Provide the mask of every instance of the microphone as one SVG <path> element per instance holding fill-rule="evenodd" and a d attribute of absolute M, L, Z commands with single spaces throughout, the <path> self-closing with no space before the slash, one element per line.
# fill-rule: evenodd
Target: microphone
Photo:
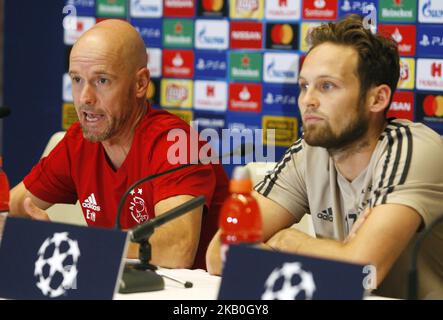
<path fill-rule="evenodd" d="M 3 118 L 9 116 L 11 112 L 11 109 L 9 107 L 5 106 L 1 106 L 0 109 L 0 118 Z"/>
<path fill-rule="evenodd" d="M 411 256 L 411 262 L 409 270 L 408 295 L 408 300 L 417 300 L 418 282 L 418 275 L 417 268 L 418 256 L 422 243 L 435 227 L 443 223 L 443 216 L 441 216 L 431 223 L 428 228 L 423 231 L 418 237 L 416 242 L 413 248 Z"/>

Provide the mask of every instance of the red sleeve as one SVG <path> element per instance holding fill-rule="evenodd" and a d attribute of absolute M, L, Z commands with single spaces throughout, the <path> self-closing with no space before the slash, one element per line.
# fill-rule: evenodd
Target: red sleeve
<path fill-rule="evenodd" d="M 47 156 L 43 158 L 34 166 L 29 174 L 23 180 L 25 186 L 32 194 L 44 201 L 51 203 L 75 203 L 77 200 L 77 195 L 75 190 L 75 186 L 70 173 L 70 158 L 68 153 L 67 138 L 66 135 Z"/>
<path fill-rule="evenodd" d="M 154 188 L 153 200 L 154 204 L 169 197 L 180 195 L 190 195 L 194 196 L 205 195 L 205 204 L 209 209 L 216 185 L 216 177 L 212 165 L 195 164 L 189 167 L 158 178 L 152 182 Z M 167 132 L 157 138 L 153 145 L 150 162 L 154 173 L 160 173 L 181 165 L 184 163 L 172 164 L 168 159 L 168 149 L 177 142 L 171 141 L 167 141 Z M 190 149 L 188 139 L 188 143 L 183 151 L 186 149 L 188 161 Z M 188 134 L 190 129 L 182 129 Z"/>

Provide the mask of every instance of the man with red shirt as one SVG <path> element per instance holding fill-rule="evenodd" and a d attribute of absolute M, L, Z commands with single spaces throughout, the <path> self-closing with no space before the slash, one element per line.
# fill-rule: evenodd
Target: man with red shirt
<path fill-rule="evenodd" d="M 117 20 L 106 20 L 94 26 L 77 41 L 70 54 L 70 73 L 74 103 L 79 120 L 67 132 L 64 138 L 47 157 L 43 158 L 21 182 L 11 192 L 10 210 L 12 215 L 30 216 L 35 219 L 49 220 L 45 210 L 55 203 L 74 203 L 79 199 L 83 214 L 89 226 L 105 227 L 110 228 L 114 227 L 118 203 L 122 195 L 129 186 L 142 177 L 165 171 L 179 165 L 168 162 L 168 149 L 176 143 L 167 137 L 171 129 L 180 129 L 190 135 L 191 129 L 185 122 L 167 112 L 153 110 L 144 102 L 149 79 L 145 45 L 136 30 L 128 23 Z M 227 194 L 227 177 L 221 165 L 202 165 L 198 164 L 139 185 L 129 195 L 124 206 L 121 221 L 122 228 L 128 229 L 163 213 L 199 195 L 204 195 L 206 199 L 205 208 L 198 208 L 158 228 L 150 239 L 152 250 L 151 264 L 172 268 L 205 268 L 204 257 L 207 246 L 217 227 L 219 208 Z M 138 248 L 134 244 L 129 251 L 129 257 L 136 257 Z"/>

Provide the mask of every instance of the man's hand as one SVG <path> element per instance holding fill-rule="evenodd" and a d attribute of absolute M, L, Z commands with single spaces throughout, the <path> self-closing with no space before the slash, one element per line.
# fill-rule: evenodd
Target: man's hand
<path fill-rule="evenodd" d="M 35 205 L 30 197 L 26 197 L 23 203 L 25 211 L 32 219 L 44 221 L 50 221 L 48 214 L 46 212 Z"/>

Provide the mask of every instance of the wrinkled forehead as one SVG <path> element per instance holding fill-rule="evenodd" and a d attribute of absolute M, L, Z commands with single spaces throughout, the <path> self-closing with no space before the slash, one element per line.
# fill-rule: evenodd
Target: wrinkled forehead
<path fill-rule="evenodd" d="M 358 54 L 356 50 L 350 46 L 338 45 L 330 43 L 324 43 L 314 48 L 309 52 L 304 61 L 300 73 L 300 77 L 304 78 L 311 77 L 317 77 L 321 75 L 328 75 L 341 78 L 353 78 L 358 77 Z"/>

